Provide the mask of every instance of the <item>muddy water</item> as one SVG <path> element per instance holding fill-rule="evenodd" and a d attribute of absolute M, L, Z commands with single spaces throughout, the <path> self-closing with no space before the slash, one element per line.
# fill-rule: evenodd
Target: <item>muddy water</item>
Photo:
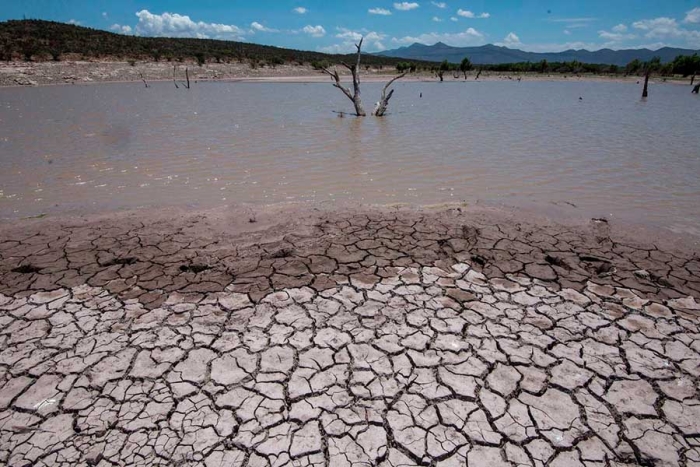
<path fill-rule="evenodd" d="M 175 89 L 172 83 L 104 85 L 0 89 L 0 217 L 7 219 L 66 212 L 88 212 L 148 206 L 175 205 L 210 207 L 234 203 L 321 202 L 407 203 L 430 204 L 456 201 L 481 201 L 562 209 L 574 214 L 608 216 L 700 234 L 700 132 L 697 127 L 700 102 L 685 85 L 652 85 L 648 102 L 640 102 L 641 88 L 633 84 L 570 82 L 456 82 L 452 83 L 399 83 L 387 119 L 339 117 L 333 110 L 350 110 L 349 102 L 329 84 L 196 83 L 190 91 Z M 363 90 L 368 109 L 380 93 L 380 84 L 366 83 Z"/>

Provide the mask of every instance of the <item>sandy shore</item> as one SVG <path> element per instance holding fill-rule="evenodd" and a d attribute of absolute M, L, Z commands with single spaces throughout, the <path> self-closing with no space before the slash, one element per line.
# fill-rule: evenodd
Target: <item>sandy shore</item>
<path fill-rule="evenodd" d="M 0 463 L 11 465 L 465 465 L 681 465 L 700 458 L 697 383 L 700 372 L 699 324 L 700 268 L 697 245 L 627 231 L 600 219 L 566 225 L 495 209 L 431 208 L 363 208 L 331 210 L 279 206 L 196 212 L 166 210 L 97 216 L 17 221 L 0 227 Z"/>
<path fill-rule="evenodd" d="M 0 64 L 0 86 L 21 86 L 123 82 L 142 83 L 142 78 L 149 82 L 158 81 L 172 81 L 174 74 L 178 81 L 185 81 L 185 68 L 188 68 L 191 81 L 208 81 L 215 80 L 228 81 L 293 82 L 326 82 L 330 78 L 308 66 L 283 65 L 275 67 L 252 68 L 247 64 L 221 64 L 209 63 L 201 67 L 193 63 L 145 62 L 136 62 L 133 67 L 129 62 L 108 62 L 62 61 L 60 62 L 16 62 Z M 520 76 L 523 80 L 568 81 L 636 82 L 641 78 L 619 76 L 539 74 L 533 73 L 521 74 L 484 72 L 480 77 L 480 81 L 491 81 L 514 80 Z M 363 81 L 387 81 L 396 75 L 393 70 L 379 70 L 374 68 L 363 72 Z M 407 81 L 438 81 L 431 73 L 419 73 L 403 79 Z M 445 76 L 445 82 L 463 81 L 463 75 L 456 78 L 449 74 Z M 668 79 L 667 83 L 683 83 L 687 84 L 687 80 L 678 80 Z M 477 72 L 471 72 L 468 80 L 474 80 Z"/>

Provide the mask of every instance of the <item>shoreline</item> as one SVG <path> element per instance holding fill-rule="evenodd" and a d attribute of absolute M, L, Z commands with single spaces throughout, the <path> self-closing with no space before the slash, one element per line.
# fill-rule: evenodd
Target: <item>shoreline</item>
<path fill-rule="evenodd" d="M 391 222 L 399 218 L 416 222 L 420 219 L 434 219 L 439 223 L 459 225 L 473 221 L 482 225 L 501 226 L 505 230 L 513 230 L 508 240 L 530 244 L 532 233 L 549 235 L 549 231 L 566 231 L 578 236 L 593 245 L 607 239 L 612 239 L 614 243 L 630 244 L 649 251 L 654 250 L 674 252 L 692 259 L 700 256 L 700 238 L 689 234 L 671 232 L 663 228 L 621 222 L 617 220 L 590 218 L 568 213 L 551 211 L 547 212 L 535 208 L 484 204 L 470 205 L 466 203 L 455 202 L 430 205 L 388 204 L 384 205 L 321 203 L 317 204 L 281 203 L 266 205 L 230 205 L 215 208 L 169 207 L 133 209 L 88 214 L 68 213 L 43 217 L 18 219 L 4 222 L 0 227 L 0 244 L 18 236 L 29 237 L 55 231 L 61 232 L 67 226 L 82 228 L 87 226 L 98 231 L 120 228 L 121 223 L 137 225 L 148 231 L 155 226 L 166 235 L 171 235 L 187 226 L 204 221 L 207 227 L 203 230 L 190 232 L 194 237 L 213 238 L 229 238 L 231 246 L 238 242 L 245 244 L 263 243 L 271 239 L 278 241 L 288 235 L 302 235 L 315 229 L 322 218 L 334 220 L 357 216 L 373 217 Z M 8 259 L 0 254 L 0 278 L 11 269 Z"/>
<path fill-rule="evenodd" d="M 93 84 L 108 84 L 125 83 L 142 84 L 142 76 L 148 82 L 172 82 L 174 68 L 178 81 L 184 81 L 184 68 L 188 67 L 191 74 L 189 81 L 218 82 L 305 83 L 328 82 L 327 76 L 309 66 L 281 65 L 273 68 L 269 67 L 252 69 L 248 64 L 221 64 L 209 63 L 201 67 L 193 63 L 138 62 L 133 67 L 127 62 L 107 62 L 63 61 L 61 62 L 13 62 L 0 64 L 0 88 Z M 643 77 L 632 76 L 592 75 L 588 74 L 576 75 L 525 73 L 484 72 L 478 80 L 482 82 L 497 81 L 512 81 L 521 76 L 524 81 L 567 82 L 603 82 L 636 83 Z M 385 82 L 396 76 L 395 70 L 371 69 L 362 73 L 363 82 Z M 402 78 L 402 82 L 440 82 L 435 76 L 429 73 L 419 73 Z M 655 77 L 651 79 L 651 84 L 687 84 L 688 79 Z M 444 83 L 465 82 L 463 75 L 455 79 L 452 75 L 446 75 Z M 477 71 L 471 71 L 467 81 L 473 82 Z M 351 78 L 345 71 L 340 70 L 343 80 Z"/>
<path fill-rule="evenodd" d="M 232 203 L 205 206 L 168 204 L 159 206 L 148 205 L 107 209 L 99 208 L 91 209 L 84 207 L 62 210 L 55 212 L 43 212 L 33 215 L 0 218 L 0 233 L 24 225 L 39 223 L 87 222 L 91 223 L 123 218 L 139 218 L 148 219 L 154 217 L 167 220 L 197 216 L 228 216 L 263 215 L 267 220 L 266 225 L 280 224 L 291 215 L 306 218 L 313 213 L 332 214 L 362 212 L 387 213 L 432 213 L 454 210 L 467 213 L 489 213 L 496 218 L 512 223 L 526 223 L 541 227 L 554 224 L 573 229 L 586 229 L 593 219 L 602 219 L 621 237 L 641 244 L 656 245 L 662 248 L 677 248 L 681 250 L 697 250 L 700 254 L 700 235 L 693 230 L 677 229 L 664 225 L 606 215 L 601 216 L 564 203 L 537 203 L 529 202 L 510 204 L 500 200 L 486 200 L 479 199 L 472 201 L 452 201 L 429 203 L 395 202 L 383 203 L 366 203 L 353 200 L 293 201 L 266 203 Z"/>

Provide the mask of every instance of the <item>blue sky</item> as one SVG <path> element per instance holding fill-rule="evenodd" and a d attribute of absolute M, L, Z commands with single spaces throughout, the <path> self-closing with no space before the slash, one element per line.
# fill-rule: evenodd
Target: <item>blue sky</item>
<path fill-rule="evenodd" d="M 456 46 L 469 46 L 490 43 L 533 51 L 557 51 L 573 48 L 595 49 L 675 46 L 700 49 L 700 0 L 411 0 L 407 1 L 365 0 L 346 1 L 334 0 L 142 0 L 3 0 L 0 4 L 0 20 L 34 18 L 77 23 L 85 26 L 145 36 L 204 37 L 236 40 L 326 52 L 350 52 L 359 36 L 365 36 L 366 51 L 391 49 L 417 42 L 432 44 L 439 41 Z"/>

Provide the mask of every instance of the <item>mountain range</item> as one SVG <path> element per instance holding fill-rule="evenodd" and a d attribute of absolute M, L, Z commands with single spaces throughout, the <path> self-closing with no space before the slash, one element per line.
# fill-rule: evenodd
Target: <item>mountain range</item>
<path fill-rule="evenodd" d="M 700 51 L 687 49 L 665 47 L 654 51 L 647 49 L 633 49 L 619 50 L 603 49 L 595 51 L 581 50 L 570 50 L 554 53 L 541 53 L 529 52 L 490 44 L 477 47 L 455 47 L 439 42 L 431 46 L 415 43 L 409 46 L 377 53 L 376 55 L 414 60 L 441 62 L 445 60 L 452 63 L 459 63 L 467 56 L 473 64 L 489 65 L 507 63 L 530 62 L 539 62 L 543 60 L 550 62 L 565 62 L 578 61 L 583 63 L 600 64 L 609 64 L 624 66 L 635 59 L 647 61 L 657 56 L 661 58 L 662 63 L 670 62 L 679 55 L 692 55 Z"/>

